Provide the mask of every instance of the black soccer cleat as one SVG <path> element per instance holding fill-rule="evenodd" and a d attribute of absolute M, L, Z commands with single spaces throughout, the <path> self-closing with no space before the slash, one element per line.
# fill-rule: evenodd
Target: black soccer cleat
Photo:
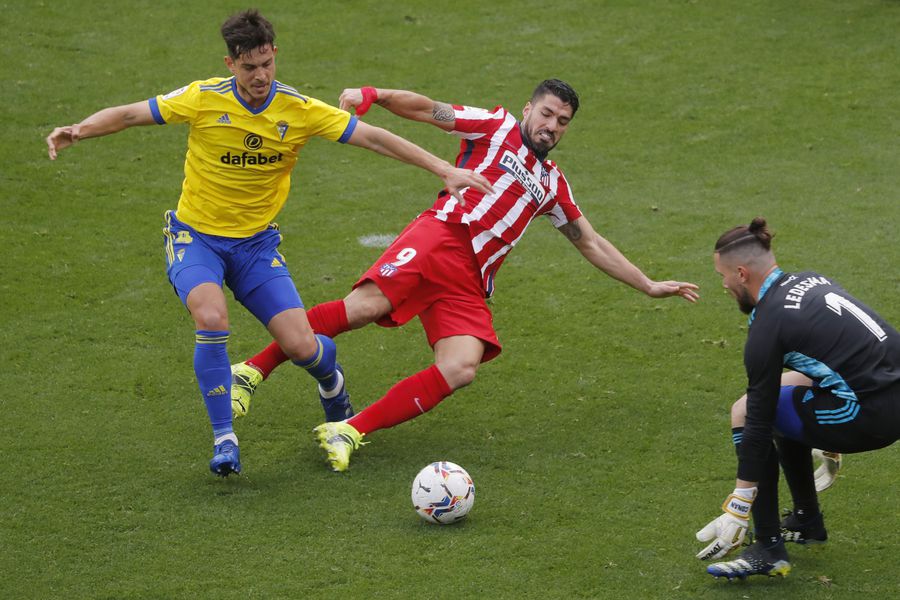
<path fill-rule="evenodd" d="M 785 541 L 799 544 L 808 545 L 822 544 L 826 543 L 828 537 L 822 513 L 818 513 L 816 516 L 802 519 L 798 516 L 796 512 L 790 511 L 784 518 L 781 523 L 781 535 Z"/>

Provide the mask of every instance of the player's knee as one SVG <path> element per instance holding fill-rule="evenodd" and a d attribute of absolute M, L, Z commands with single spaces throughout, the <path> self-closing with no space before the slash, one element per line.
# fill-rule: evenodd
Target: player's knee
<path fill-rule="evenodd" d="M 367 325 L 373 322 L 378 318 L 372 308 L 366 305 L 359 304 L 353 305 L 347 304 L 347 318 L 349 326 L 354 329 Z"/>
<path fill-rule="evenodd" d="M 218 306 L 210 305 L 195 307 L 191 314 L 195 322 L 197 330 L 216 331 L 223 331 L 228 330 L 229 326 L 227 312 L 228 311 Z"/>
<path fill-rule="evenodd" d="M 439 369 L 447 382 L 448 386 L 454 391 L 471 384 L 475 379 L 477 372 L 478 363 L 465 361 L 451 361 L 438 364 Z"/>
<path fill-rule="evenodd" d="M 388 314 L 393 310 L 391 303 L 374 284 L 367 283 L 351 292 L 344 300 L 348 322 L 351 328 L 355 329 L 376 321 Z"/>
<path fill-rule="evenodd" d="M 307 335 L 301 335 L 293 336 L 287 339 L 277 341 L 282 350 L 291 360 L 298 361 L 306 361 L 314 357 L 318 351 L 318 345 L 315 336 L 310 329 Z"/>
<path fill-rule="evenodd" d="M 733 403 L 731 409 L 731 423 L 732 427 L 742 427 L 745 425 L 746 417 L 746 394 Z"/>

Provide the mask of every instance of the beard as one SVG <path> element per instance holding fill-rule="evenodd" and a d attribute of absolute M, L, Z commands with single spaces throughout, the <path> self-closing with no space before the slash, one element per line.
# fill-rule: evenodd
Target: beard
<path fill-rule="evenodd" d="M 542 130 L 534 131 L 527 125 L 525 125 L 525 136 L 533 150 L 540 154 L 545 155 L 556 146 L 559 138 L 548 132 L 549 137 L 554 141 L 550 142 L 546 142 L 539 138 L 538 135 Z"/>
<path fill-rule="evenodd" d="M 556 142 L 549 143 L 538 140 L 532 138 L 532 144 L 538 152 L 545 154 L 549 153 L 556 146 Z"/>
<path fill-rule="evenodd" d="M 754 309 L 756 304 L 755 300 L 746 288 L 742 287 L 736 295 L 736 300 L 741 311 L 742 312 L 749 315 Z"/>

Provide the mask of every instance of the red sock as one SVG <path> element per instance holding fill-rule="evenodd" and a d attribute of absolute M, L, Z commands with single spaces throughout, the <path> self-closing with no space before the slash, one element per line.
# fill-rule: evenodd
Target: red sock
<path fill-rule="evenodd" d="M 349 330 L 345 305 L 341 299 L 315 306 L 307 312 L 307 317 L 314 331 L 332 338 L 341 333 Z M 256 368 L 267 378 L 275 368 L 290 359 L 273 340 L 265 349 L 245 362 Z"/>
<path fill-rule="evenodd" d="M 382 398 L 347 421 L 361 433 L 366 434 L 379 429 L 388 428 L 416 417 L 430 410 L 453 392 L 435 364 L 432 366 L 397 383 Z"/>
<path fill-rule="evenodd" d="M 273 341 L 269 345 L 256 355 L 247 360 L 246 362 L 257 369 L 262 373 L 264 378 L 267 378 L 276 367 L 289 359 L 277 343 Z"/>
<path fill-rule="evenodd" d="M 345 306 L 343 300 L 336 300 L 313 306 L 307 313 L 307 317 L 312 327 L 315 332 L 332 338 L 350 329 Z"/>

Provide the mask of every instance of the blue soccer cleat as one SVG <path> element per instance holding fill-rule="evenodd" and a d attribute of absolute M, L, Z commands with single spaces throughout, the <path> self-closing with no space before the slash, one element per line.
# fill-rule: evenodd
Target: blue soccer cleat
<path fill-rule="evenodd" d="M 736 560 L 715 563 L 707 567 L 707 572 L 715 577 L 725 577 L 731 580 L 735 578 L 743 579 L 752 575 L 765 575 L 771 577 L 780 576 L 784 577 L 790 573 L 791 567 L 783 540 L 771 548 L 765 548 L 757 541 L 743 551 Z"/>
<path fill-rule="evenodd" d="M 226 477 L 232 473 L 239 474 L 241 470 L 239 446 L 232 439 L 226 439 L 221 443 L 214 446 L 214 455 L 210 463 L 210 470 L 215 474 L 222 477 Z"/>
<path fill-rule="evenodd" d="M 340 391 L 337 395 L 330 398 L 324 398 L 323 391 L 321 384 L 318 388 L 321 403 L 325 412 L 326 422 L 334 422 L 343 421 L 355 415 L 350 402 L 350 396 L 346 389 L 346 381 L 341 366 L 336 363 L 336 369 L 341 375 L 342 381 Z"/>

